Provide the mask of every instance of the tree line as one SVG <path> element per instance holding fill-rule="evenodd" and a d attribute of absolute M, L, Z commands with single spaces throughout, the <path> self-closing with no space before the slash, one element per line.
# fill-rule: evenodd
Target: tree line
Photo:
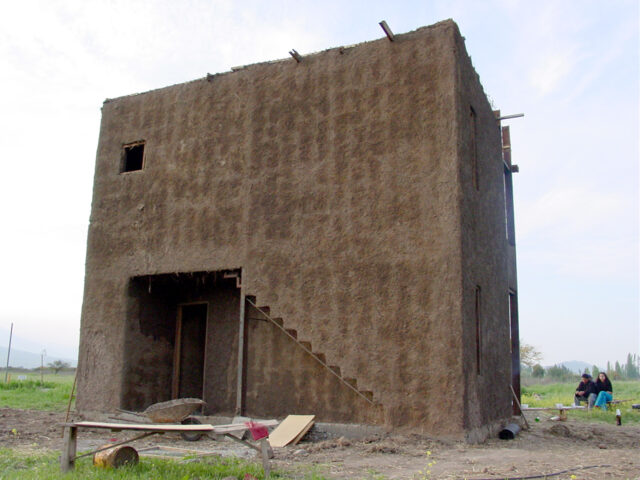
<path fill-rule="evenodd" d="M 56 374 L 63 372 L 74 371 L 76 367 L 72 367 L 69 362 L 61 361 L 62 360 L 57 360 L 46 364 L 44 367 L 44 370 L 48 372 L 52 372 Z M 9 366 L 8 369 L 15 373 L 24 373 L 41 372 L 43 368 L 39 366 L 31 368 L 21 367 L 15 367 Z"/>
<path fill-rule="evenodd" d="M 525 343 L 521 343 L 520 353 L 521 359 L 521 372 L 525 375 L 529 375 L 535 378 L 549 378 L 558 381 L 562 381 L 575 380 L 576 372 L 571 370 L 563 365 L 555 365 L 545 368 L 540 363 L 542 357 L 541 353 L 532 346 Z M 636 380 L 640 379 L 640 355 L 628 353 L 626 360 L 622 365 L 618 360 L 613 364 L 607 362 L 606 369 L 602 370 L 613 380 Z M 594 365 L 590 368 L 585 368 L 583 372 L 591 375 L 595 378 L 600 372 L 598 365 Z"/>

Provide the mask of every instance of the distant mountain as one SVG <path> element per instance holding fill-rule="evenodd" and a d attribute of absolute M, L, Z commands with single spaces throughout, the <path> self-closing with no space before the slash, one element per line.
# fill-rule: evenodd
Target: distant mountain
<path fill-rule="evenodd" d="M 14 367 L 33 368 L 41 366 L 41 355 L 36 353 L 29 352 L 12 348 L 10 353 L 9 366 Z M 49 362 L 50 363 L 59 360 L 69 363 L 74 368 L 77 364 L 77 359 L 56 357 L 45 355 L 44 360 L 45 368 Z M 7 347 L 0 347 L 0 369 L 5 368 L 7 359 Z"/>
<path fill-rule="evenodd" d="M 578 374 L 581 374 L 588 368 L 591 373 L 591 369 L 592 371 L 593 364 L 588 363 L 583 361 L 578 361 L 575 360 L 571 361 L 565 361 L 556 365 L 565 366 L 569 370 Z"/>

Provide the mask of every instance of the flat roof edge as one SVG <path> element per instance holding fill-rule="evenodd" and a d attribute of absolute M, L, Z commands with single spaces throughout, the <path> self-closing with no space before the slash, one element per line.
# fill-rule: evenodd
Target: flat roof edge
<path fill-rule="evenodd" d="M 147 94 L 174 87 L 205 81 L 210 82 L 217 77 L 235 74 L 249 69 L 291 61 L 295 61 L 293 58 L 286 57 L 278 59 L 270 60 L 232 67 L 230 70 L 214 73 L 207 73 L 206 76 L 195 79 L 164 86 L 141 92 L 129 94 L 117 97 L 107 98 L 103 101 L 103 105 L 115 101 Z M 419 33 L 453 26 L 459 34 L 459 30 L 457 25 L 453 19 L 446 19 L 431 25 L 423 26 L 411 31 L 394 35 L 394 41 L 400 41 L 409 39 Z M 341 53 L 346 50 L 350 50 L 365 45 L 377 42 L 388 41 L 386 36 L 354 44 L 337 46 L 318 51 L 302 54 L 302 58 L 315 57 L 335 51 Z"/>

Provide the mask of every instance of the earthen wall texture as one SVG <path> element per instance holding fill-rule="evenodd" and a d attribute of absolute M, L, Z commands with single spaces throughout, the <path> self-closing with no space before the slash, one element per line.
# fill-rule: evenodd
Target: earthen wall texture
<path fill-rule="evenodd" d="M 507 419 L 511 408 L 511 379 L 508 295 L 509 287 L 508 269 L 509 263 L 504 207 L 505 203 L 504 174 L 500 124 L 490 106 L 468 55 L 463 40 L 458 37 L 456 48 L 458 58 L 457 83 L 457 97 L 459 165 L 459 184 L 461 188 L 461 219 L 463 312 L 462 316 L 465 383 L 465 429 L 469 431 Z"/>
<path fill-rule="evenodd" d="M 301 404 L 318 406 L 323 420 L 379 423 L 437 434 L 458 435 L 508 415 L 502 386 L 492 389 L 492 379 L 499 383 L 511 363 L 502 343 L 508 336 L 504 276 L 503 219 L 502 172 L 496 167 L 501 150 L 495 136 L 496 123 L 467 56 L 455 22 L 447 21 L 403 35 L 306 56 L 300 64 L 292 60 L 253 65 L 237 71 L 137 95 L 104 102 L 88 246 L 80 349 L 78 409 L 105 410 L 119 406 L 132 388 L 125 374 L 127 344 L 146 342 L 157 357 L 135 374 L 137 389 L 144 390 L 144 379 L 170 363 L 171 339 L 145 334 L 131 307 L 130 278 L 141 275 L 242 268 L 244 291 L 270 310 L 332 364 L 340 367 L 343 377 L 356 378 L 359 389 L 373 392 L 379 415 L 360 405 L 357 394 L 340 393 L 344 406 L 334 410 L 316 399 L 340 387 L 304 364 L 297 350 L 262 324 L 248 326 L 247 410 L 262 414 L 283 414 Z M 481 192 L 469 191 L 466 139 L 469 102 L 478 113 Z M 475 356 L 475 328 L 472 324 L 474 284 L 483 286 L 484 375 L 469 374 Z M 120 174 L 122 145 L 145 139 L 144 169 Z M 297 379 L 282 387 L 276 379 L 287 377 Z M 232 374 L 220 387 L 231 389 Z M 172 306 L 163 312 L 169 325 Z"/>

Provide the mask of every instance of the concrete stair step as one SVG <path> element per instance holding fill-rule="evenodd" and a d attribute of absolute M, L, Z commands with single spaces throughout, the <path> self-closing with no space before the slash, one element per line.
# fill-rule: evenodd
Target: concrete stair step
<path fill-rule="evenodd" d="M 366 397 L 369 401 L 373 402 L 373 392 L 371 391 L 360 391 L 361 394 Z"/>
<path fill-rule="evenodd" d="M 322 362 L 326 364 L 326 357 L 324 353 L 318 353 L 314 352 L 314 355 Z"/>
<path fill-rule="evenodd" d="M 343 377 L 344 382 L 349 384 L 350 385 L 354 388 L 357 389 L 357 380 L 354 378 L 345 378 Z"/>
<path fill-rule="evenodd" d="M 297 339 L 297 330 L 293 329 L 285 329 L 286 333 L 287 333 L 293 337 L 293 338 Z"/>

